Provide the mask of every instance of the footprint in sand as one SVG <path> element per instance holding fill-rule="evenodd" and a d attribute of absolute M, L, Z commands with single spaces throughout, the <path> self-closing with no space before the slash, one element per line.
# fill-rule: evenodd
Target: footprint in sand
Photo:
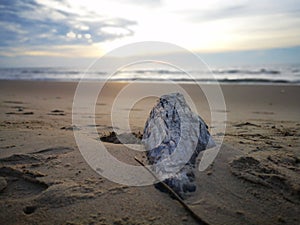
<path fill-rule="evenodd" d="M 17 199 L 22 198 L 27 198 L 31 197 L 40 193 L 48 188 L 47 184 L 37 179 L 36 180 L 36 175 L 27 171 L 28 172 L 26 172 L 9 167 L 1 167 L 0 170 L 0 177 L 2 177 L 2 182 L 4 178 L 6 183 L 6 184 L 5 188 L 2 184 L 2 190 L 0 193 L 0 199 L 10 198 L 10 196 L 15 196 L 13 197 Z"/>
<path fill-rule="evenodd" d="M 233 160 L 230 164 L 232 174 L 239 178 L 257 185 L 261 185 L 263 187 L 272 189 L 277 192 L 284 195 L 290 202 L 300 202 L 300 183 L 298 177 L 299 168 L 299 164 L 300 160 L 294 154 L 283 152 L 285 153 L 275 153 L 271 154 L 265 159 L 261 159 L 255 158 L 251 156 L 243 156 Z"/>
<path fill-rule="evenodd" d="M 15 154 L 6 158 L 1 158 L 0 161 L 0 185 L 0 201 L 4 201 L 8 202 L 13 201 L 19 205 L 18 201 L 26 204 L 23 208 L 23 213 L 28 214 L 34 213 L 39 207 L 47 207 L 54 208 L 61 207 L 72 204 L 79 200 L 89 199 L 95 197 L 95 190 L 88 185 L 79 184 L 72 181 L 49 181 L 46 183 L 37 178 L 45 175 L 35 171 L 14 168 L 17 167 L 22 167 L 25 165 L 40 163 L 44 166 L 47 162 L 46 157 L 42 157 L 44 156 L 66 154 L 74 150 L 73 148 L 65 147 L 53 147 L 26 154 Z"/>
<path fill-rule="evenodd" d="M 54 184 L 50 186 L 42 181 L 38 180 L 34 174 L 27 171 L 26 172 L 9 167 L 0 167 L 0 201 L 8 201 L 13 200 L 15 204 L 19 205 L 18 201 L 28 204 L 23 209 L 24 214 L 31 214 L 35 212 L 37 208 L 44 207 L 54 208 L 66 206 L 74 203 L 79 200 L 91 199 L 95 197 L 94 189 L 93 189 L 88 186 L 84 185 L 80 185 L 74 182 L 68 181 L 70 182 L 63 181 L 57 184 Z"/>

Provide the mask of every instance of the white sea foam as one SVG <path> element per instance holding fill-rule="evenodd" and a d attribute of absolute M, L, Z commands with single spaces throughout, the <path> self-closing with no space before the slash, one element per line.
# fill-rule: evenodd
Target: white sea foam
<path fill-rule="evenodd" d="M 273 65 L 255 66 L 251 65 L 245 66 L 217 67 L 211 68 L 211 71 L 214 75 L 214 80 L 208 71 L 195 71 L 191 70 L 186 72 L 192 74 L 199 82 L 208 83 L 212 83 L 217 81 L 223 83 L 293 83 L 300 84 L 300 64 L 296 65 L 287 64 L 283 65 Z M 85 69 L 79 68 L 74 68 L 50 67 L 48 68 L 0 68 L 0 79 L 5 80 L 39 80 L 72 81 L 77 81 L 81 79 L 85 73 L 84 79 L 89 80 L 103 80 L 107 73 L 105 70 L 91 71 L 86 72 Z M 171 80 L 186 83 L 193 82 L 186 73 L 172 68 L 142 68 L 134 69 L 134 68 L 118 71 L 110 77 L 110 80 L 115 81 L 126 81 L 137 80 L 143 82 L 167 81 Z"/>

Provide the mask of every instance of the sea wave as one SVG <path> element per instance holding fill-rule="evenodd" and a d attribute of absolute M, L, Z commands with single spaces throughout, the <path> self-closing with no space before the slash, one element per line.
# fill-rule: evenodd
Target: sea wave
<path fill-rule="evenodd" d="M 144 82 L 166 82 L 170 81 L 181 82 L 195 82 L 212 83 L 216 82 L 225 83 L 300 83 L 300 65 L 286 66 L 273 66 L 265 67 L 249 66 L 214 68 L 210 70 L 200 71 L 191 70 L 186 72 L 173 69 L 148 68 L 144 69 L 135 69 L 118 71 L 111 75 L 106 71 L 96 70 L 85 71 L 85 69 L 77 68 L 47 67 L 49 68 L 0 68 L 0 79 L 5 80 L 45 80 L 68 81 L 77 81 L 83 78 L 86 80 L 106 80 L 109 75 L 111 81 L 130 81 L 134 80 Z"/>
<path fill-rule="evenodd" d="M 281 74 L 281 71 L 275 70 L 271 70 L 263 68 L 262 68 L 258 70 L 249 70 L 237 69 L 221 70 L 213 70 L 212 72 L 216 74 Z"/>

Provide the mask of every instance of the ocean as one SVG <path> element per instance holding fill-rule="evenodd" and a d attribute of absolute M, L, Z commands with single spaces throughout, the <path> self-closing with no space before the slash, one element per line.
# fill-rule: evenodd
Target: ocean
<path fill-rule="evenodd" d="M 232 66 L 220 66 L 210 68 L 211 73 L 204 71 L 195 71 L 191 70 L 186 73 L 175 69 L 158 68 L 152 69 L 150 68 L 129 69 L 118 71 L 108 78 L 112 81 L 132 81 L 132 80 L 144 82 L 167 82 L 171 80 L 177 82 L 189 83 L 197 81 L 203 83 L 255 83 L 270 84 L 274 83 L 279 84 L 300 84 L 300 64 L 274 64 L 272 65 L 254 65 Z M 104 70 L 100 70 L 86 71 L 86 68 L 48 67 L 50 68 L 40 67 L 25 67 L 23 68 L 0 68 L 0 80 L 32 80 L 55 81 L 78 81 L 83 78 L 83 79 L 92 81 L 95 80 L 104 81 L 110 74 Z M 188 72 L 191 76 L 187 76 Z M 211 72 L 214 76 L 212 77 Z"/>

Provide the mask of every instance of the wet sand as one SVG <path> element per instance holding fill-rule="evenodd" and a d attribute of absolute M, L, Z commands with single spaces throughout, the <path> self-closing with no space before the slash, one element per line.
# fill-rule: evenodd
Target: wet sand
<path fill-rule="evenodd" d="M 0 81 L 0 224 L 188 224 L 197 224 L 176 200 L 156 189 L 152 185 L 144 187 L 130 187 L 114 183 L 102 177 L 92 170 L 82 157 L 74 139 L 73 130 L 77 128 L 72 125 L 72 106 L 76 83 L 59 82 Z M 210 224 L 299 224 L 300 200 L 300 177 L 299 173 L 300 159 L 300 106 L 299 102 L 300 86 L 274 85 L 226 85 L 222 86 L 227 108 L 227 128 L 221 150 L 213 164 L 205 172 L 196 172 L 197 191 L 185 200 L 199 216 Z M 126 83 L 111 83 L 103 89 L 102 98 L 97 101 L 95 117 L 96 125 L 86 123 L 86 126 L 95 126 L 100 136 L 107 135 L 112 131 L 111 116 L 111 106 L 116 95 Z M 155 103 L 156 98 L 148 98 L 135 104 L 130 114 L 130 125 L 134 133 L 142 132 L 149 112 Z M 110 140 L 104 144 L 116 158 L 131 164 L 138 165 L 132 158 L 136 155 L 145 161 L 144 154 L 129 150 L 121 144 Z M 181 85 L 192 97 L 201 116 L 209 125 L 211 120 L 208 104 L 204 95 L 200 95 L 194 85 L 185 84 Z M 215 134 L 216 139 L 223 134 Z"/>

